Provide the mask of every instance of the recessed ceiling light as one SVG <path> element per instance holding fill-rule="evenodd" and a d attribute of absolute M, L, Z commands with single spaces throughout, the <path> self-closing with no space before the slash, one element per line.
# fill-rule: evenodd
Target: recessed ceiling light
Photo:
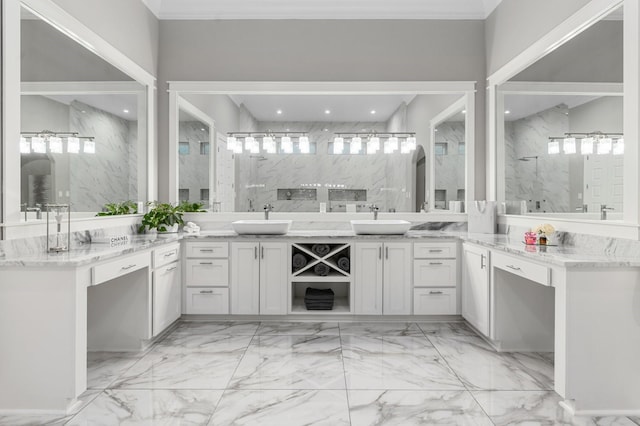
<path fill-rule="evenodd" d="M 328 109 L 327 108 L 324 112 L 326 113 L 324 114 L 329 114 L 332 112 Z"/>
<path fill-rule="evenodd" d="M 328 131 L 328 128 L 324 128 L 323 131 L 326 132 Z"/>
<path fill-rule="evenodd" d="M 201 128 L 201 131 L 205 131 L 205 129 L 203 128 Z"/>
<path fill-rule="evenodd" d="M 506 114 L 510 114 L 510 110 L 505 110 L 504 113 Z"/>
<path fill-rule="evenodd" d="M 371 110 L 370 113 L 373 114 L 371 115 L 376 114 L 376 110 Z"/>
<path fill-rule="evenodd" d="M 466 110 L 462 110 L 462 114 L 466 114 Z"/>
<path fill-rule="evenodd" d="M 124 109 L 123 112 L 125 113 L 129 113 L 129 110 L 128 109 Z"/>
<path fill-rule="evenodd" d="M 85 112 L 86 114 L 86 110 L 85 110 L 80 111 L 84 114 Z"/>
<path fill-rule="evenodd" d="M 279 115 L 283 113 L 284 112 L 280 109 L 279 109 L 275 112 Z"/>
<path fill-rule="evenodd" d="M 438 132 L 438 129 L 436 127 L 435 132 Z"/>

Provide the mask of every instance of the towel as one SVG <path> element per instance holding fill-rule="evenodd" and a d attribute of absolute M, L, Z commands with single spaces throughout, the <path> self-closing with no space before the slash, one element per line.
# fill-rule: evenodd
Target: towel
<path fill-rule="evenodd" d="M 319 256 L 324 256 L 328 254 L 331 250 L 330 246 L 327 244 L 315 244 L 311 246 L 311 251 L 315 254 Z"/>
<path fill-rule="evenodd" d="M 344 271 L 349 272 L 350 268 L 350 262 L 349 258 L 345 257 L 340 257 L 337 262 L 339 268 L 343 270 Z"/>
<path fill-rule="evenodd" d="M 295 270 L 299 270 L 307 265 L 307 259 L 304 255 L 300 253 L 295 253 L 292 259 L 292 264 Z"/>
<path fill-rule="evenodd" d="M 330 271 L 330 267 L 327 265 L 323 263 L 319 263 L 314 267 L 314 271 L 317 275 L 322 276 L 326 276 L 328 275 Z"/>
<path fill-rule="evenodd" d="M 334 298 L 334 293 L 332 289 L 317 289 L 308 287 L 305 291 L 305 305 L 307 310 L 332 310 L 333 306 Z"/>

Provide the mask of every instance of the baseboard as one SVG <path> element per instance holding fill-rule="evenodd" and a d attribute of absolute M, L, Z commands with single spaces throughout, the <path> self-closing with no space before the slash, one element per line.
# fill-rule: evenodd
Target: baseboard
<path fill-rule="evenodd" d="M 228 321 L 241 322 L 246 321 L 257 322 L 279 321 L 292 322 L 378 322 L 382 323 L 399 322 L 464 322 L 463 318 L 459 315 L 396 315 L 392 316 L 376 315 L 333 315 L 329 316 L 320 314 L 299 316 L 293 315 L 190 315 L 184 314 L 180 317 L 182 321 Z"/>

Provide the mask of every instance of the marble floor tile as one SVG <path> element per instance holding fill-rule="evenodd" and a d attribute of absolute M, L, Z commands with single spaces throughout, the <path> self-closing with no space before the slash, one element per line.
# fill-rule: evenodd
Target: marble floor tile
<path fill-rule="evenodd" d="M 337 322 L 275 322 L 262 322 L 257 332 L 258 335 L 297 335 L 310 336 L 314 335 L 325 336 L 338 336 L 340 333 L 339 327 Z"/>
<path fill-rule="evenodd" d="M 133 352 L 89 352 L 87 355 L 87 389 L 106 389 L 112 382 L 129 368 L 142 358 L 145 354 Z"/>
<path fill-rule="evenodd" d="M 13 426 L 32 426 L 36 425 L 43 426 L 59 426 L 64 425 L 76 415 L 80 411 L 90 403 L 100 394 L 104 391 L 101 390 L 87 390 L 78 398 L 78 402 L 68 414 L 22 414 L 0 415 L 0 425 Z"/>
<path fill-rule="evenodd" d="M 562 399 L 559 395 L 552 391 L 473 391 L 472 393 L 480 405 L 489 416 L 496 426 L 509 425 L 564 425 L 587 426 L 634 426 L 633 422 L 625 417 L 590 417 L 572 416 L 568 413 L 558 404 Z"/>
<path fill-rule="evenodd" d="M 344 372 L 340 347 L 340 338 L 331 336 L 288 336 L 255 336 L 236 370 L 229 385 L 232 389 L 345 389 Z"/>
<path fill-rule="evenodd" d="M 154 351 L 165 353 L 181 353 L 204 352 L 219 354 L 237 354 L 245 351 L 253 337 L 241 335 L 236 336 L 221 334 L 198 334 L 180 332 L 171 334 L 166 337 L 154 347 Z"/>
<path fill-rule="evenodd" d="M 252 426 L 350 426 L 348 402 L 345 391 L 325 390 L 270 390 L 266 391 L 226 390 L 210 421 L 209 426 L 229 425 Z"/>
<path fill-rule="evenodd" d="M 417 324 L 426 335 L 439 335 L 443 336 L 450 335 L 460 335 L 477 336 L 477 333 L 465 322 L 418 322 Z"/>
<path fill-rule="evenodd" d="M 340 322 L 340 331 L 341 335 L 367 336 L 400 336 L 423 337 L 423 334 L 419 327 L 415 323 L 395 322 Z"/>
<path fill-rule="evenodd" d="M 507 353 L 498 353 L 479 337 L 467 336 L 445 336 L 429 335 L 429 339 L 444 358 L 449 366 L 469 389 L 484 390 L 544 390 L 545 386 L 539 382 L 526 371 L 528 370 L 512 356 Z"/>
<path fill-rule="evenodd" d="M 436 391 L 350 390 L 348 392 L 351 422 L 351 426 L 363 426 L 382 425 L 386 426 L 443 425 L 483 425 L 492 426 L 493 424 L 469 392 L 465 391 Z"/>
<path fill-rule="evenodd" d="M 522 353 L 516 352 L 509 354 L 512 356 L 523 366 L 524 370 L 541 384 L 545 390 L 554 390 L 554 367 L 553 360 L 549 361 L 548 353 Z"/>
<path fill-rule="evenodd" d="M 101 425 L 108 426 L 125 424 L 130 425 L 206 425 L 224 391 L 192 390 L 121 390 L 111 389 L 104 392 L 96 398 L 67 424 L 72 426 L 87 425 Z"/>
<path fill-rule="evenodd" d="M 408 390 L 414 389 L 433 390 L 457 390 L 464 389 L 463 385 L 458 379 L 435 349 L 425 338 L 388 336 L 384 337 L 342 336 L 343 356 L 347 389 L 385 389 Z"/>
<path fill-rule="evenodd" d="M 259 322 L 222 321 L 217 322 L 205 321 L 181 321 L 173 332 L 181 334 L 187 333 L 208 334 L 221 334 L 239 336 L 253 336 L 256 332 L 260 324 Z"/>
<path fill-rule="evenodd" d="M 198 352 L 168 353 L 162 352 L 162 348 L 155 348 L 122 375 L 109 387 L 113 388 L 146 389 L 225 389 L 244 352 L 240 351 L 232 353 Z"/>

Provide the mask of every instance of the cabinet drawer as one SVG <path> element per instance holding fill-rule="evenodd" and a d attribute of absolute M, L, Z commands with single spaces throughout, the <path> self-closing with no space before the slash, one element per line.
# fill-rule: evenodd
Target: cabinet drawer
<path fill-rule="evenodd" d="M 119 258 L 115 260 L 95 266 L 92 271 L 93 275 L 93 283 L 94 285 L 102 283 L 126 274 L 150 266 L 150 257 L 149 252 L 147 252 Z"/>
<path fill-rule="evenodd" d="M 430 289 L 414 289 L 414 315 L 452 315 L 457 314 L 456 288 L 432 288 Z"/>
<path fill-rule="evenodd" d="M 457 242 L 435 242 L 433 243 L 414 243 L 414 259 L 433 258 L 457 258 Z"/>
<path fill-rule="evenodd" d="M 491 262 L 493 267 L 501 269 L 543 285 L 549 286 L 551 282 L 551 276 L 550 269 L 546 266 L 528 261 L 524 259 L 499 253 L 494 251 L 492 254 Z"/>
<path fill-rule="evenodd" d="M 229 314 L 229 292 L 227 288 L 186 288 L 186 314 Z"/>
<path fill-rule="evenodd" d="M 226 287 L 229 283 L 229 261 L 226 259 L 187 259 L 185 262 L 186 272 L 185 276 L 186 286 L 190 287 L 213 286 Z"/>
<path fill-rule="evenodd" d="M 414 287 L 455 287 L 457 283 L 457 261 L 454 259 L 420 259 L 414 261 Z"/>
<path fill-rule="evenodd" d="M 228 258 L 229 254 L 228 242 L 190 242 L 186 244 L 186 258 Z"/>
<path fill-rule="evenodd" d="M 180 244 L 173 244 L 169 246 L 153 250 L 153 268 L 157 268 L 175 261 L 179 260 L 180 250 Z"/>

